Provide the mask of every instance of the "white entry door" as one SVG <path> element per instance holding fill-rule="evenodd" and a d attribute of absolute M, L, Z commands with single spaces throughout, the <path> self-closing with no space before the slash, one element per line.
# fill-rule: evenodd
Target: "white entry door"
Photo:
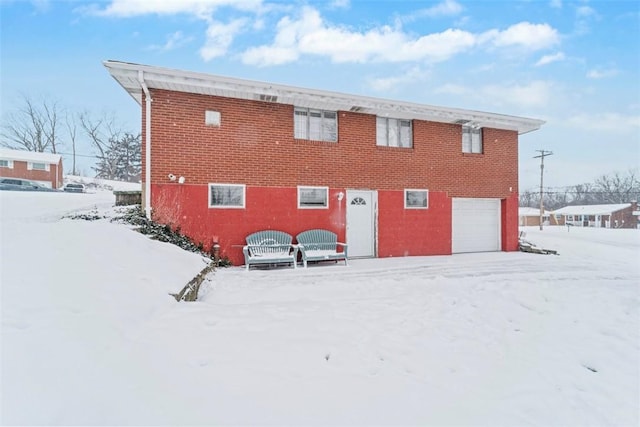
<path fill-rule="evenodd" d="M 349 257 L 375 257 L 375 194 L 373 191 L 353 190 L 347 190 L 346 202 L 347 202 L 347 218 L 346 242 L 348 245 L 348 251 Z"/>
<path fill-rule="evenodd" d="M 452 253 L 501 251 L 501 199 L 452 198 Z"/>

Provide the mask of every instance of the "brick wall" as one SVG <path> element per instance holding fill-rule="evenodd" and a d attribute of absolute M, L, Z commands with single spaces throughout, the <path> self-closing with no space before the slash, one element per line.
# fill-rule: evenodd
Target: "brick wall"
<path fill-rule="evenodd" d="M 219 237 L 222 251 L 236 264 L 242 264 L 241 246 L 249 233 L 262 229 L 280 229 L 294 235 L 308 228 L 328 228 L 345 238 L 345 207 L 335 202 L 336 193 L 350 189 L 370 189 L 378 191 L 378 256 L 451 254 L 451 197 L 502 198 L 502 245 L 504 250 L 517 250 L 518 217 L 517 132 L 492 129 L 483 129 L 484 154 L 462 154 L 462 126 L 413 120 L 413 148 L 376 147 L 376 116 L 340 111 L 338 115 L 338 143 L 294 139 L 293 106 L 158 90 L 152 90 L 152 204 L 157 220 L 180 227 L 183 232 L 207 247 L 214 235 Z M 247 185 L 247 205 L 245 209 L 210 209 L 207 203 L 208 183 L 238 183 Z M 330 187 L 330 207 L 326 210 L 299 210 L 296 204 L 296 185 L 325 186 Z M 404 188 L 429 189 L 429 210 L 405 210 L 403 204 Z M 208 109 L 221 113 L 221 127 L 205 126 L 205 113 Z M 145 161 L 145 105 L 143 101 L 142 123 L 143 135 L 143 166 Z M 184 186 L 170 181 L 168 174 L 186 177 Z"/>
<path fill-rule="evenodd" d="M 297 140 L 293 138 L 293 106 L 157 90 L 152 90 L 152 183 L 167 183 L 168 174 L 184 176 L 190 184 L 205 184 L 210 182 L 239 183 L 262 186 L 326 185 L 332 187 L 388 189 L 421 188 L 446 192 L 452 197 L 490 197 L 505 198 L 517 192 L 517 132 L 484 128 L 484 154 L 462 154 L 461 149 L 461 126 L 413 120 L 414 148 L 408 149 L 376 146 L 375 115 L 338 112 L 338 143 Z M 221 127 L 204 126 L 205 110 L 220 111 Z"/>

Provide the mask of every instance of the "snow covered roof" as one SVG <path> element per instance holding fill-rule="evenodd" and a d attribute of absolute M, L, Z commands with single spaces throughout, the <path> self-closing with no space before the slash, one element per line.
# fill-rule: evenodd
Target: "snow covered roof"
<path fill-rule="evenodd" d="M 553 212 L 554 214 L 571 215 L 601 215 L 610 214 L 622 210 L 631 206 L 631 203 L 624 203 L 622 204 L 614 204 L 592 205 L 568 206 L 558 209 Z"/>
<path fill-rule="evenodd" d="M 519 216 L 539 216 L 540 214 L 540 209 L 538 208 L 524 207 L 519 207 Z M 543 211 L 545 215 L 549 215 L 549 211 L 545 210 Z"/>
<path fill-rule="evenodd" d="M 0 159 L 7 160 L 19 161 L 32 162 L 41 162 L 51 164 L 55 164 L 59 163 L 61 159 L 61 155 L 59 154 L 36 152 L 22 150 L 0 149 Z"/>
<path fill-rule="evenodd" d="M 141 105 L 144 82 L 148 88 L 268 102 L 311 108 L 338 111 L 349 111 L 410 120 L 414 119 L 453 124 L 467 124 L 472 126 L 511 130 L 522 134 L 539 129 L 545 122 L 541 120 L 500 114 L 435 106 L 377 98 L 275 84 L 172 69 L 125 62 L 108 60 L 103 63 L 115 80 Z"/>

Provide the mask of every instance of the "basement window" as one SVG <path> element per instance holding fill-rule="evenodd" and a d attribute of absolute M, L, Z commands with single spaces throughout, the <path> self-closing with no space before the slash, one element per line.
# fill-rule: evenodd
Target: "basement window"
<path fill-rule="evenodd" d="M 213 183 L 209 185 L 209 208 L 245 208 L 245 204 L 246 186 L 241 184 L 223 184 Z"/>
<path fill-rule="evenodd" d="M 298 209 L 328 209 L 328 187 L 308 187 L 298 186 Z"/>
<path fill-rule="evenodd" d="M 297 107 L 294 110 L 294 137 L 297 139 L 303 139 L 319 141 L 337 142 L 337 113 L 334 111 L 328 111 Z"/>
<path fill-rule="evenodd" d="M 13 167 L 13 161 L 11 160 L 0 159 L 0 167 L 12 169 Z"/>
<path fill-rule="evenodd" d="M 404 189 L 404 209 L 428 209 L 428 190 L 424 189 Z"/>

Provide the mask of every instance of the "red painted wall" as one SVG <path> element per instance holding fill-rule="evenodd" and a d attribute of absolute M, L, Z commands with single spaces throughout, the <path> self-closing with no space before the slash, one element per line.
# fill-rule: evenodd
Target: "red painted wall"
<path fill-rule="evenodd" d="M 236 255 L 247 234 L 262 229 L 280 229 L 293 235 L 306 229 L 319 227 L 331 229 L 344 239 L 346 211 L 337 207 L 335 194 L 346 189 L 378 190 L 378 256 L 451 254 L 451 197 L 502 198 L 503 250 L 517 250 L 518 195 L 517 132 L 483 128 L 484 154 L 466 154 L 461 151 L 461 125 L 413 120 L 413 148 L 409 149 L 376 146 L 376 119 L 373 115 L 338 111 L 338 143 L 301 140 L 293 138 L 293 106 L 256 101 L 156 90 L 152 90 L 152 172 L 152 207 L 158 220 L 181 226 L 182 231 L 208 246 L 213 235 L 220 235 L 223 252 L 238 264 Z M 208 209 L 207 183 L 237 183 L 246 185 L 247 209 Z M 329 186 L 331 193 L 329 210 L 297 210 L 296 185 Z M 404 210 L 403 197 L 405 188 L 429 189 L 429 210 Z M 221 127 L 205 126 L 204 117 L 207 110 L 219 111 L 221 115 Z M 169 174 L 185 177 L 185 185 L 174 184 L 168 178 Z M 145 129 L 145 105 L 143 101 L 142 129 Z M 145 162 L 145 141 L 143 133 L 143 169 Z"/>
<path fill-rule="evenodd" d="M 379 222 L 378 241 L 378 257 L 392 257 L 418 255 L 436 255 L 451 254 L 451 212 L 452 206 L 451 199 L 443 192 L 429 192 L 429 209 L 404 209 L 404 190 L 399 191 L 382 191 L 378 193 L 378 218 Z"/>
<path fill-rule="evenodd" d="M 502 232 L 501 236 L 502 248 L 503 251 L 517 251 L 519 246 L 518 238 L 519 234 L 518 215 L 515 216 L 511 213 L 516 212 L 517 215 L 519 204 L 519 197 L 517 193 L 513 193 L 511 196 L 501 201 L 501 218 Z"/>
<path fill-rule="evenodd" d="M 23 161 L 13 160 L 13 168 L 0 167 L 0 176 L 15 178 L 20 178 L 37 181 L 46 181 L 51 183 L 53 189 L 57 189 L 61 187 L 63 183 L 63 177 L 62 160 L 57 164 L 50 164 L 50 171 L 36 170 L 28 170 L 28 162 Z"/>

